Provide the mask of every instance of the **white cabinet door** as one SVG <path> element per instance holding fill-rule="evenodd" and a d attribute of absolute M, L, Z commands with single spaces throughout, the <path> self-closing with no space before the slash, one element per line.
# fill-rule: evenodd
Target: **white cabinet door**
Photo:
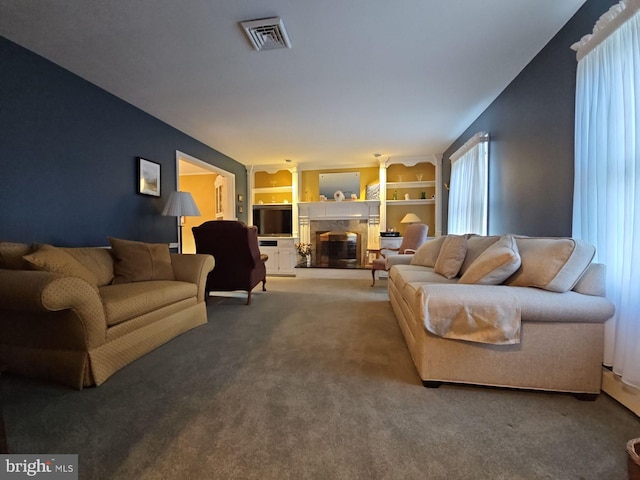
<path fill-rule="evenodd" d="M 279 252 L 277 247 L 265 246 L 260 246 L 260 252 L 264 254 L 268 255 L 269 258 L 265 264 L 267 272 L 267 274 L 274 274 L 278 273 L 279 258 Z"/>
<path fill-rule="evenodd" d="M 295 249 L 291 248 L 279 248 L 279 274 L 295 274 L 296 253 Z"/>

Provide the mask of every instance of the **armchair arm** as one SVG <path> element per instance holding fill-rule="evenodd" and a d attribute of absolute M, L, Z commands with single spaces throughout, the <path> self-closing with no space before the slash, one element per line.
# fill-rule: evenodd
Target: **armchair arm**
<path fill-rule="evenodd" d="M 86 281 L 76 277 L 68 277 L 47 272 L 22 270 L 0 270 L 0 303 L 2 310 L 21 311 L 28 313 L 42 313 L 69 310 L 73 310 L 81 323 L 88 349 L 103 344 L 106 337 L 106 322 L 104 310 L 98 290 Z"/>
<path fill-rule="evenodd" d="M 205 287 L 208 274 L 215 268 L 215 260 L 212 255 L 202 254 L 171 254 L 172 265 L 176 280 L 197 284 L 198 290 L 197 298 L 200 303 L 205 300 Z"/>
<path fill-rule="evenodd" d="M 386 257 L 386 269 L 388 270 L 394 265 L 401 265 L 399 264 L 409 265 L 412 258 L 413 258 L 413 254 L 400 254 L 396 255 L 393 255 Z"/>
<path fill-rule="evenodd" d="M 380 254 L 383 258 L 387 258 L 387 254 L 383 253 L 386 252 L 399 252 L 399 248 L 386 247 L 381 249 L 380 250 Z"/>

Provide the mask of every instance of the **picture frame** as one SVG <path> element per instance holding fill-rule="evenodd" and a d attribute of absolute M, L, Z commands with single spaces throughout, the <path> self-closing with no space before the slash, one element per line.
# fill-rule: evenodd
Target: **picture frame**
<path fill-rule="evenodd" d="M 238 213 L 242 214 L 243 212 L 244 214 L 244 210 L 243 206 L 238 206 L 237 209 L 238 209 Z"/>
<path fill-rule="evenodd" d="M 137 157 L 138 164 L 137 193 L 143 195 L 157 197 L 161 197 L 161 164 L 145 159 L 141 157 Z"/>
<path fill-rule="evenodd" d="M 237 196 L 237 200 L 240 204 L 241 203 L 244 201 L 244 198 L 242 194 L 238 194 Z"/>

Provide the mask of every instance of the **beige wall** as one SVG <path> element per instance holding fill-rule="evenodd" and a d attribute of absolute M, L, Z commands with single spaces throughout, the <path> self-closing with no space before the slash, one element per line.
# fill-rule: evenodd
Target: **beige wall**
<path fill-rule="evenodd" d="M 195 253 L 195 244 L 191 228 L 197 226 L 209 220 L 215 220 L 215 180 L 218 175 L 213 173 L 202 175 L 181 175 L 179 180 L 180 190 L 190 192 L 201 214 L 199 217 L 186 217 L 182 229 L 182 243 L 183 253 Z"/>

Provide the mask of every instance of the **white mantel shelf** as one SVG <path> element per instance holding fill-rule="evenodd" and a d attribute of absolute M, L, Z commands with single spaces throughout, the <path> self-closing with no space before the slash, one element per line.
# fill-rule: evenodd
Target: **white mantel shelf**
<path fill-rule="evenodd" d="M 305 218 L 309 220 L 330 220 L 353 219 L 364 219 L 369 220 L 373 217 L 379 218 L 380 204 L 380 200 L 369 200 L 359 201 L 347 200 L 343 201 L 298 202 L 299 214 L 300 218 Z"/>

